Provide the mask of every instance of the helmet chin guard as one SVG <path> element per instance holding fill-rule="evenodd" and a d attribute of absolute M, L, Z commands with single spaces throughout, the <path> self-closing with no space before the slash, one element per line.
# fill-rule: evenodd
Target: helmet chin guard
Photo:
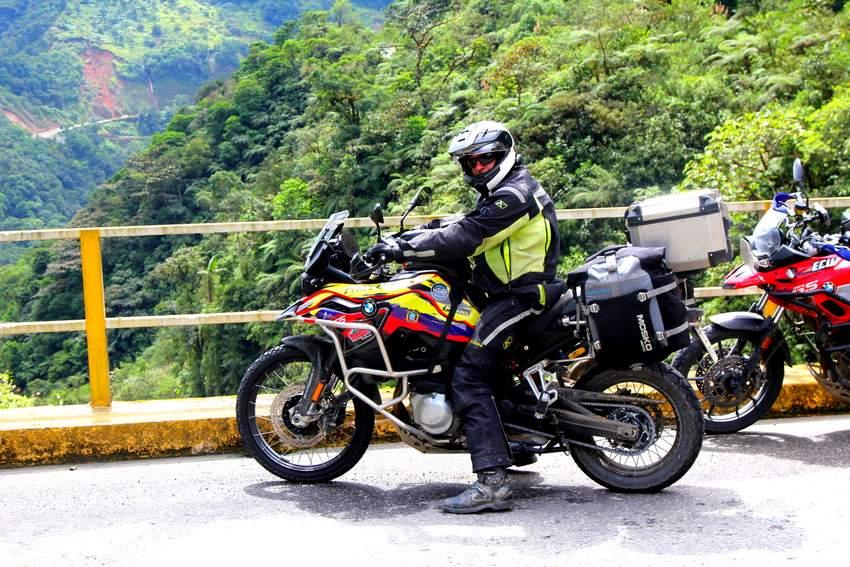
<path fill-rule="evenodd" d="M 498 186 L 516 164 L 517 158 L 513 137 L 503 124 L 492 121 L 484 121 L 471 124 L 453 138 L 449 147 L 449 153 L 462 167 L 464 174 L 464 181 L 485 196 Z M 475 176 L 472 169 L 468 163 L 468 158 L 490 154 L 496 160 L 494 166 L 486 172 Z"/>

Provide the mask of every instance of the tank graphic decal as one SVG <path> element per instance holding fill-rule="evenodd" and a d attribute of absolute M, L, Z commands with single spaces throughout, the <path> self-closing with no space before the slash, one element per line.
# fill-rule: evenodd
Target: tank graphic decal
<path fill-rule="evenodd" d="M 432 316 L 409 311 L 402 308 L 393 308 L 382 329 L 387 336 L 400 328 L 404 328 L 419 332 L 424 332 L 437 337 L 441 336 L 445 325 L 445 320 L 438 319 Z M 447 340 L 457 342 L 468 342 L 474 333 L 474 328 L 464 324 L 453 322 L 450 326 L 449 331 L 446 336 Z"/>
<path fill-rule="evenodd" d="M 298 315 L 343 322 L 372 321 L 376 313 L 382 313 L 380 329 L 383 335 L 388 336 L 400 329 L 407 329 L 417 332 L 422 332 L 438 337 L 442 335 L 450 307 L 449 303 L 450 287 L 441 276 L 433 272 L 424 272 L 405 278 L 379 284 L 331 284 L 304 299 L 296 311 Z M 469 342 L 479 318 L 479 312 L 465 299 L 458 306 L 446 337 L 450 342 Z M 342 333 L 353 341 L 367 338 L 361 330 L 347 330 Z"/>
<path fill-rule="evenodd" d="M 386 283 L 404 283 L 404 286 L 397 289 L 392 292 L 387 292 L 384 284 L 360 284 L 356 285 L 334 284 L 327 286 L 312 296 L 316 298 L 320 294 L 325 294 L 318 300 L 307 298 L 299 309 L 297 314 L 302 315 L 315 308 L 317 304 L 333 296 L 349 300 L 362 300 L 370 298 L 378 302 L 385 301 L 423 313 L 431 314 L 437 318 L 444 318 L 448 316 L 449 307 L 448 303 L 438 303 L 435 299 L 428 284 L 433 282 L 435 287 L 441 285 L 446 289 L 446 294 L 450 289 L 442 278 L 432 273 L 428 273 L 415 277 Z M 478 320 L 479 312 L 465 299 L 458 307 L 455 314 L 455 321 L 474 327 Z M 438 291 L 438 295 L 443 295 Z"/>

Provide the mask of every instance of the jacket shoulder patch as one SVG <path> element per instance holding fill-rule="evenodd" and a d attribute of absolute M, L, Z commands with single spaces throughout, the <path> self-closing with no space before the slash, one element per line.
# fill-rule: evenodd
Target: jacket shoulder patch
<path fill-rule="evenodd" d="M 526 203 L 527 199 L 524 192 L 517 188 L 512 186 L 504 186 L 498 188 L 493 194 L 494 197 L 506 197 L 510 195 L 514 196 L 518 199 L 520 203 Z"/>

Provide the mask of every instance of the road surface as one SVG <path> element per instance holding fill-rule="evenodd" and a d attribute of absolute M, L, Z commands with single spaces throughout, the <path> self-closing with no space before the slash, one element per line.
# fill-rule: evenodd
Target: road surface
<path fill-rule="evenodd" d="M 657 495 L 619 495 L 602 489 L 584 476 L 566 455 L 550 455 L 512 477 L 518 496 L 514 512 L 473 516 L 449 516 L 437 511 L 438 501 L 459 491 L 470 479 L 468 457 L 461 455 L 424 455 L 402 445 L 373 446 L 356 468 L 332 484 L 313 486 L 290 485 L 271 476 L 250 458 L 234 455 L 42 467 L 0 471 L 0 566 L 281 565 L 287 567 L 309 565 L 442 566 L 631 565 L 849 565 L 850 561 L 850 416 L 764 421 L 737 435 L 708 438 L 695 465 L 679 483 Z"/>

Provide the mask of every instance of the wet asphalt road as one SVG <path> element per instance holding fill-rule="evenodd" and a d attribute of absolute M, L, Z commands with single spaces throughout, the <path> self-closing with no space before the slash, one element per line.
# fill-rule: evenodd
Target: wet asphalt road
<path fill-rule="evenodd" d="M 566 565 L 850 565 L 850 416 L 764 421 L 737 435 L 708 438 L 693 469 L 674 486 L 657 495 L 619 495 L 603 490 L 583 475 L 567 455 L 550 455 L 513 476 L 517 499 L 514 512 L 473 516 L 448 516 L 437 511 L 438 501 L 461 490 L 471 477 L 466 455 L 424 455 L 402 445 L 374 446 L 351 472 L 327 485 L 301 486 L 278 481 L 251 459 L 234 455 L 0 470 L 0 566 L 181 565 L 363 565 L 391 566 Z"/>

